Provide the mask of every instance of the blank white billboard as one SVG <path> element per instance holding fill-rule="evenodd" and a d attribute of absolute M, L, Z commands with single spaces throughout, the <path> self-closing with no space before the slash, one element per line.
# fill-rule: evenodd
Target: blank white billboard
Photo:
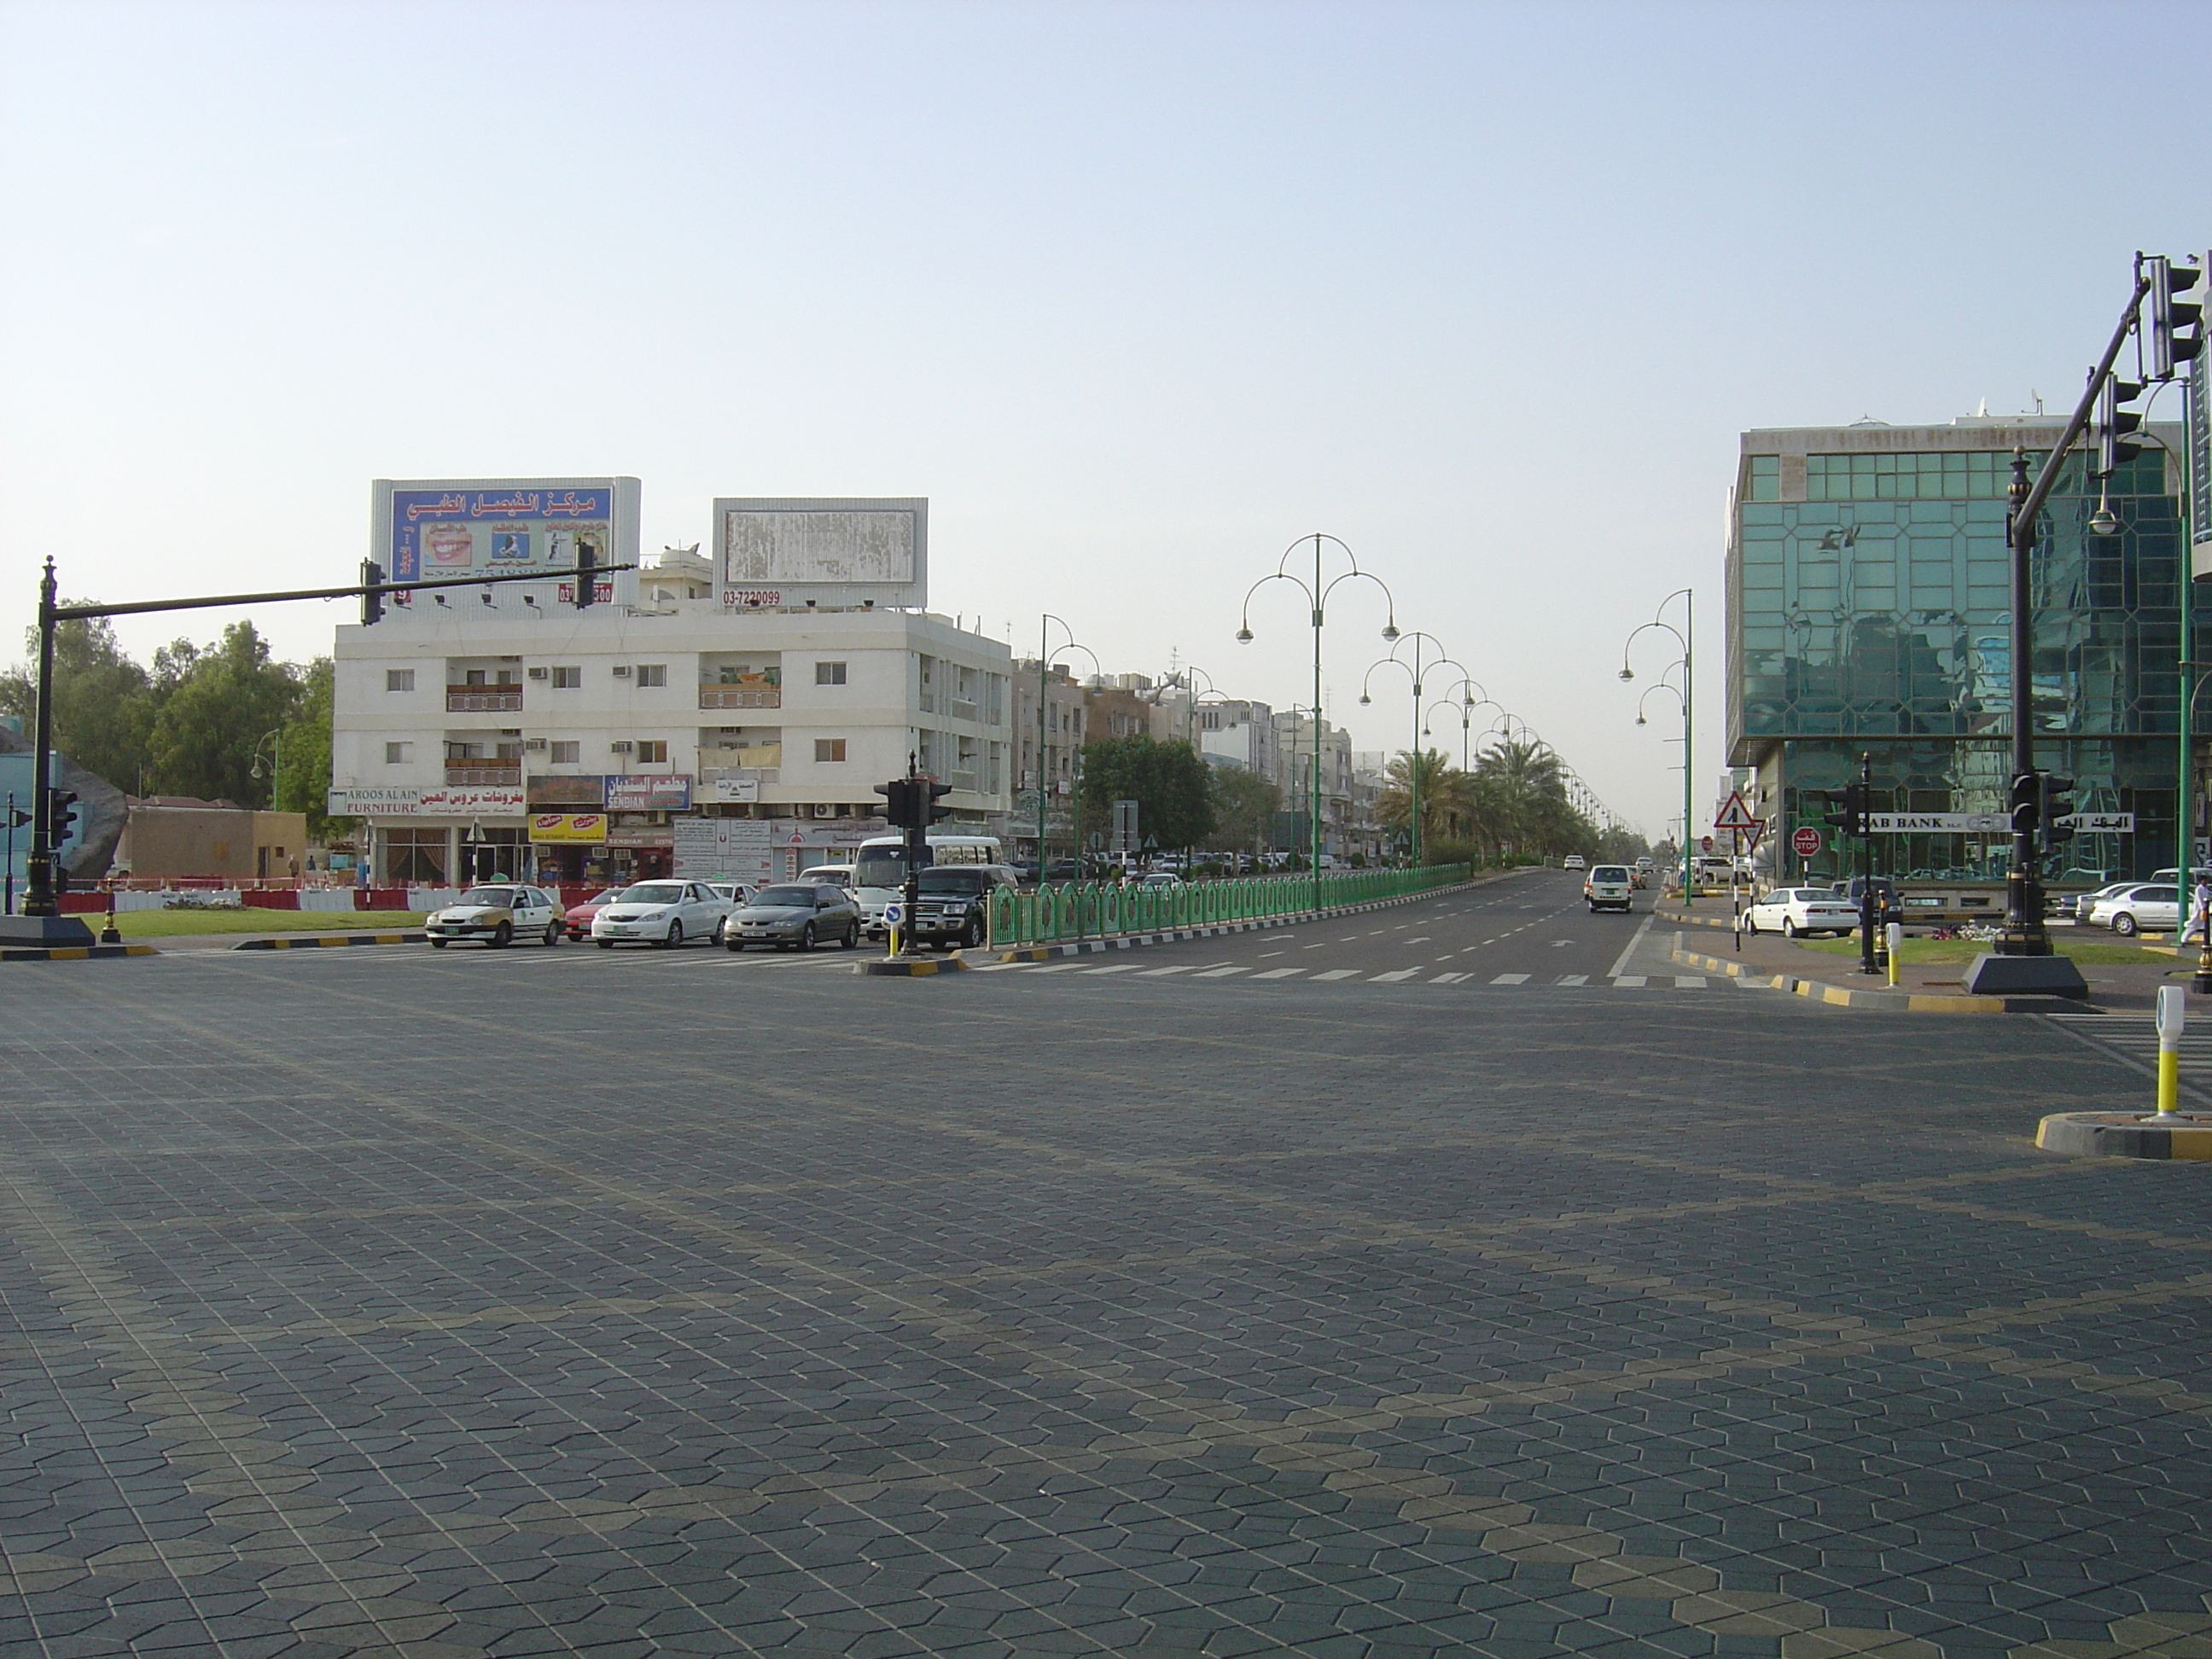
<path fill-rule="evenodd" d="M 714 504 L 716 571 L 722 605 L 732 609 L 872 605 L 919 607 L 927 603 L 927 500 L 919 498 L 879 499 L 718 498 Z"/>

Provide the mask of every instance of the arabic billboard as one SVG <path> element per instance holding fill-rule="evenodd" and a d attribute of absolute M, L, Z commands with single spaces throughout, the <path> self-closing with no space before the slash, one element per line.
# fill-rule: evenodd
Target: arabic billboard
<path fill-rule="evenodd" d="M 714 552 L 719 597 L 723 608 L 735 610 L 804 606 L 811 601 L 823 606 L 923 606 L 927 604 L 927 498 L 717 498 L 714 504 Z"/>
<path fill-rule="evenodd" d="M 447 817 L 520 817 L 526 810 L 525 793 L 520 787 L 457 786 L 441 787 L 380 786 L 356 787 L 332 787 L 327 792 L 325 810 L 332 816 L 375 817 L 427 816 Z"/>
<path fill-rule="evenodd" d="M 394 582 L 572 569 L 580 549 L 590 549 L 602 565 L 637 562 L 640 484 L 632 477 L 373 481 L 371 556 Z M 635 571 L 616 572 L 597 583 L 604 603 L 635 603 Z M 538 602 L 560 602 L 551 579 Z"/>
<path fill-rule="evenodd" d="M 598 775 L 532 774 L 525 782 L 528 806 L 531 811 L 601 808 L 605 805 L 604 776 Z"/>
<path fill-rule="evenodd" d="M 529 840 L 533 843 L 569 843 L 603 844 L 606 841 L 609 826 L 605 814 L 533 813 L 529 821 Z"/>
<path fill-rule="evenodd" d="M 684 811 L 691 805 L 691 778 L 687 775 L 613 775 L 605 778 L 605 805 L 610 811 Z"/>

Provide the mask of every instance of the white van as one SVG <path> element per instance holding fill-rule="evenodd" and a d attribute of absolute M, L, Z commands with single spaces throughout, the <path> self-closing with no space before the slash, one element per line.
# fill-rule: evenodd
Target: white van
<path fill-rule="evenodd" d="M 871 939 L 885 937 L 884 906 L 899 900 L 907 872 L 906 837 L 900 835 L 871 838 L 861 844 L 847 886 L 860 904 L 864 931 Z M 933 833 L 927 835 L 932 865 L 1000 865 L 1000 843 L 996 837 Z"/>

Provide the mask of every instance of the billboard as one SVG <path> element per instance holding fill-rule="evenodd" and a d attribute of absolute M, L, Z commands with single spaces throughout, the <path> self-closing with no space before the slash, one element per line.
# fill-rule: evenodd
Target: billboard
<path fill-rule="evenodd" d="M 610 811 L 684 811 L 690 807 L 692 779 L 687 775 L 613 775 L 605 778 L 605 805 Z"/>
<path fill-rule="evenodd" d="M 525 792 L 518 787 L 446 786 L 442 787 L 377 786 L 352 787 L 335 787 L 327 790 L 325 811 L 333 816 L 368 817 L 427 816 L 462 817 L 517 817 L 526 811 Z"/>
<path fill-rule="evenodd" d="M 596 845 L 605 843 L 608 831 L 608 820 L 604 813 L 539 813 L 532 815 L 529 823 L 529 840 L 533 843 L 581 843 Z"/>
<path fill-rule="evenodd" d="M 720 602 L 730 610 L 849 606 L 922 607 L 927 604 L 927 498 L 717 498 L 714 504 L 713 554 Z"/>
<path fill-rule="evenodd" d="M 605 779 L 601 775 L 532 774 L 526 779 L 526 788 L 528 808 L 532 813 L 544 811 L 602 808 L 605 805 Z"/>
<path fill-rule="evenodd" d="M 395 582 L 573 568 L 580 549 L 590 549 L 602 564 L 637 562 L 640 484 L 634 477 L 373 481 L 371 556 Z M 634 570 L 603 577 L 597 585 L 603 602 L 629 604 L 636 599 Z M 554 587 L 572 586 L 550 579 L 538 603 L 562 603 Z"/>

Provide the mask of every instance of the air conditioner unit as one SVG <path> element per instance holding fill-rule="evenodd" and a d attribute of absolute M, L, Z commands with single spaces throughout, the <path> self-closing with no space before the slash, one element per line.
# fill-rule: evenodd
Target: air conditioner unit
<path fill-rule="evenodd" d="M 612 677 L 617 678 L 629 678 L 631 674 L 631 667 L 627 665 L 617 665 L 611 668 Z"/>
<path fill-rule="evenodd" d="M 836 818 L 838 815 L 836 807 L 834 804 L 818 803 L 812 805 L 812 815 L 815 818 L 823 819 Z"/>
<path fill-rule="evenodd" d="M 549 677 L 549 670 L 542 665 L 527 669 L 527 678 L 532 680 L 546 680 Z"/>
<path fill-rule="evenodd" d="M 548 740 L 542 738 L 526 738 L 523 746 L 526 751 L 545 751 L 548 747 Z"/>
<path fill-rule="evenodd" d="M 611 744 L 611 752 L 623 754 L 633 752 L 635 744 L 630 740 L 616 740 Z"/>

